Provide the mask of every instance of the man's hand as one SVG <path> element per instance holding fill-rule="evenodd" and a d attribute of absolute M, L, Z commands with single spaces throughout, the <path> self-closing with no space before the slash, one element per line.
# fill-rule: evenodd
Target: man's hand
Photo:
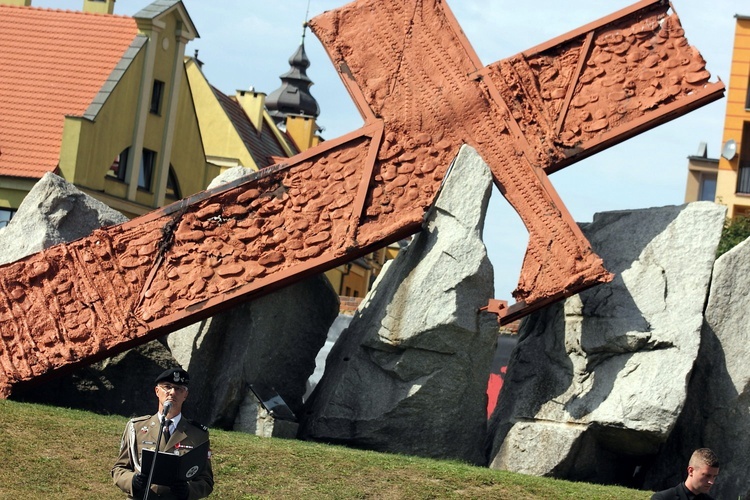
<path fill-rule="evenodd" d="M 148 478 L 145 474 L 139 473 L 135 475 L 134 474 L 132 482 L 132 487 L 134 491 L 144 491 L 147 483 Z"/>
<path fill-rule="evenodd" d="M 179 499 L 183 500 L 188 499 L 189 495 L 189 486 L 187 481 L 179 481 L 181 482 L 176 482 L 171 485 L 171 491 L 174 496 Z"/>

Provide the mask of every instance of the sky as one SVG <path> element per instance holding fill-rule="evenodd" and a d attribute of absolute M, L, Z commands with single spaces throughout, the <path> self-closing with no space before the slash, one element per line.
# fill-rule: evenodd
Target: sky
<path fill-rule="evenodd" d="M 701 141 L 707 144 L 709 157 L 719 158 L 726 102 L 724 98 L 550 175 L 550 179 L 575 222 L 591 222 L 595 213 L 683 204 L 685 195 L 688 156 L 697 154 Z M 347 3 L 343 0 L 277 0 L 272 2 L 253 0 L 182 0 L 199 34 L 198 38 L 188 44 L 185 54 L 192 55 L 198 50 L 204 73 L 210 82 L 225 93 L 232 95 L 236 89 L 253 89 L 269 94 L 280 86 L 279 76 L 289 69 L 288 59 L 297 49 L 301 41 L 304 20 Z M 513 55 L 635 3 L 624 0 L 537 0 L 529 4 L 515 0 L 446 0 L 480 59 L 486 65 Z M 689 43 L 702 52 L 713 82 L 719 79 L 729 86 L 732 47 L 737 14 L 750 16 L 750 2 L 746 0 L 673 0 L 672 4 L 680 18 Z M 517 283 L 528 238 L 527 231 L 510 205 L 495 190 L 490 203 L 483 236 L 495 273 L 495 298 L 512 302 L 511 293 Z M 306 73 L 314 83 L 310 90 L 322 109 L 318 120 L 324 139 L 333 139 L 360 127 L 363 121 L 340 80 L 328 56 L 314 35 L 308 29 L 304 46 L 312 64 Z M 84 0 L 32 0 L 32 5 L 38 7 L 80 10 Z M 149 4 L 149 0 L 116 0 L 115 14 L 132 15 Z"/>

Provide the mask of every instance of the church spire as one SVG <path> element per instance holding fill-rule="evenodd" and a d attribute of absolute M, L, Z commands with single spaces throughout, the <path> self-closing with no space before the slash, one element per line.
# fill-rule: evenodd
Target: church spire
<path fill-rule="evenodd" d="M 310 94 L 309 88 L 314 83 L 307 77 L 306 70 L 311 64 L 306 54 L 304 45 L 307 23 L 306 21 L 303 25 L 303 31 L 300 45 L 293 55 L 289 58 L 290 70 L 280 76 L 282 83 L 280 87 L 269 94 L 266 100 L 266 107 L 277 125 L 284 123 L 288 115 L 303 115 L 317 118 L 320 112 L 318 104 L 314 97 Z"/>

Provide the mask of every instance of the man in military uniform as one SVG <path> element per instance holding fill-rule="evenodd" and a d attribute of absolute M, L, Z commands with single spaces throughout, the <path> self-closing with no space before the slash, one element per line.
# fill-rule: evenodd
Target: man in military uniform
<path fill-rule="evenodd" d="M 141 462 L 143 449 L 155 450 L 161 425 L 162 435 L 157 450 L 182 455 L 209 441 L 209 433 L 206 427 L 189 421 L 181 414 L 182 406 L 188 395 L 189 374 L 180 368 L 171 368 L 162 373 L 155 379 L 155 393 L 159 401 L 158 414 L 133 418 L 128 422 L 122 437 L 119 456 L 111 472 L 115 484 L 131 498 L 143 498 L 148 481 L 150 470 L 142 470 Z M 152 483 L 148 497 L 153 498 L 189 500 L 207 497 L 212 491 L 214 483 L 209 450 L 205 467 L 187 480 L 175 480 L 171 484 L 163 485 Z M 163 415 L 165 402 L 169 402 L 167 414 Z"/>

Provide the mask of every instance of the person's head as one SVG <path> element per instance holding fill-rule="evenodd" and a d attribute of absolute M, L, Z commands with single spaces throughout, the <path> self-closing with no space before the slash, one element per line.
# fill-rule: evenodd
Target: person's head
<path fill-rule="evenodd" d="M 688 476 L 685 482 L 686 487 L 695 494 L 708 493 L 719 473 L 719 460 L 716 454 L 711 450 L 707 448 L 701 448 L 694 451 L 689 462 L 688 469 Z"/>
<path fill-rule="evenodd" d="M 188 394 L 188 389 L 189 377 L 188 373 L 180 368 L 171 368 L 161 373 L 155 380 L 155 392 L 159 402 L 159 412 L 162 412 L 163 406 L 166 401 L 170 401 L 172 406 L 166 417 L 170 418 L 180 413 L 183 404 Z"/>

